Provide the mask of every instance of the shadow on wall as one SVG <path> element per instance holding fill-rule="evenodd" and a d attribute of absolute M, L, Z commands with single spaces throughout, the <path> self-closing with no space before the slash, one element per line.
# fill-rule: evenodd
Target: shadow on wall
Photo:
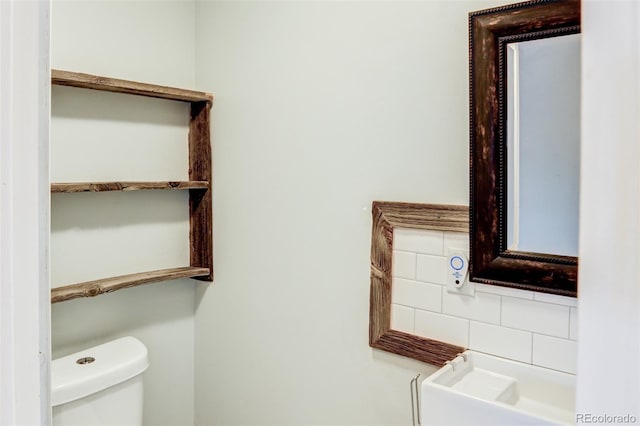
<path fill-rule="evenodd" d="M 188 105 L 182 102 L 177 102 L 169 100 L 106 92 L 59 86 L 52 86 L 52 95 L 51 114 L 53 119 L 63 118 L 69 118 L 74 120 L 83 119 L 151 124 L 163 126 L 188 126 Z"/>
<path fill-rule="evenodd" d="M 175 223 L 183 222 L 188 216 L 188 191 L 150 191 L 121 192 L 56 194 L 52 196 L 54 201 L 51 205 L 51 232 L 55 233 L 75 229 L 91 229 L 120 228 L 138 224 L 152 224 Z"/>
<path fill-rule="evenodd" d="M 193 288 L 195 281 L 183 279 L 132 288 L 91 298 L 85 298 L 52 304 L 52 324 L 53 358 L 64 356 L 87 347 L 94 346 L 103 342 L 128 335 L 133 335 L 144 341 L 144 334 L 153 333 L 153 329 L 161 323 L 170 328 L 172 323 L 178 323 L 182 321 L 192 321 L 194 305 L 193 296 Z M 171 332 L 167 331 L 167 339 L 171 339 Z M 147 346 L 150 342 L 144 342 Z"/>

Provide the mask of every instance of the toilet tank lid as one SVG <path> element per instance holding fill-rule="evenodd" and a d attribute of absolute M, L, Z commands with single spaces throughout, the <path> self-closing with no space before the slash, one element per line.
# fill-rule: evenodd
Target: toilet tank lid
<path fill-rule="evenodd" d="M 144 372 L 148 366 L 148 355 L 146 347 L 140 341 L 133 337 L 125 337 L 90 348 L 52 361 L 51 370 L 51 400 L 52 406 L 64 404 L 84 397 L 125 381 Z"/>

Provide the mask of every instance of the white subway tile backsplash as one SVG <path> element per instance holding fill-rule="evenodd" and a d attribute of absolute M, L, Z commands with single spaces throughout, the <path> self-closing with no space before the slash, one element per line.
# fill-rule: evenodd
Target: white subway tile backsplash
<path fill-rule="evenodd" d="M 559 370 L 575 374 L 576 372 L 577 345 L 575 341 L 547 336 L 534 334 L 533 339 L 533 364 L 557 370 Z"/>
<path fill-rule="evenodd" d="M 442 308 L 442 299 L 441 295 L 443 287 L 440 285 L 431 284 L 415 281 L 398 278 L 393 278 L 392 287 L 392 299 L 394 303 L 426 310 L 440 312 Z"/>
<path fill-rule="evenodd" d="M 500 324 L 500 305 L 501 303 L 500 296 L 482 293 L 477 293 L 472 297 L 463 295 L 447 293 L 446 289 L 443 293 L 443 302 L 442 311 L 446 314 L 470 319 L 489 323 Z"/>
<path fill-rule="evenodd" d="M 414 309 L 412 308 L 396 304 L 392 304 L 391 309 L 391 329 L 404 332 L 414 334 Z"/>
<path fill-rule="evenodd" d="M 577 339 L 577 328 L 578 324 L 577 315 L 577 309 L 575 308 L 570 308 L 570 320 L 569 337 L 570 339 L 575 340 Z"/>
<path fill-rule="evenodd" d="M 447 258 L 443 256 L 422 255 L 418 253 L 417 258 L 416 280 L 438 284 L 446 284 L 446 278 Z"/>
<path fill-rule="evenodd" d="M 538 301 L 562 305 L 573 307 L 577 307 L 577 299 L 573 297 L 569 297 L 551 294 L 544 293 L 540 293 L 536 292 L 534 298 Z"/>
<path fill-rule="evenodd" d="M 505 287 L 475 283 L 475 296 L 470 296 L 448 293 L 446 288 L 447 258 L 451 251 L 468 252 L 468 233 L 415 230 L 406 228 L 395 228 L 393 245 L 391 328 L 397 330 L 469 348 L 482 352 L 559 370 L 575 373 L 575 360 L 577 332 L 577 299 L 573 298 Z"/>
<path fill-rule="evenodd" d="M 393 233 L 393 247 L 395 250 L 406 251 L 425 254 L 439 255 L 443 255 L 443 244 L 444 236 L 442 231 L 423 230 L 403 228 L 394 228 Z"/>
<path fill-rule="evenodd" d="M 532 355 L 532 333 L 489 324 L 472 321 L 470 323 L 469 344 L 469 348 L 475 350 L 527 363 L 531 363 Z"/>
<path fill-rule="evenodd" d="M 533 300 L 534 298 L 534 291 L 522 290 L 513 288 L 491 285 L 476 283 L 475 282 L 476 290 L 485 293 L 494 294 L 504 296 Z"/>
<path fill-rule="evenodd" d="M 501 324 L 504 326 L 560 337 L 568 338 L 569 330 L 569 307 L 540 302 L 507 297 L 503 297 L 502 302 L 502 319 Z"/>
<path fill-rule="evenodd" d="M 415 310 L 415 334 L 421 336 L 464 347 L 468 347 L 469 321 L 454 317 L 436 313 L 420 310 Z"/>
<path fill-rule="evenodd" d="M 397 277 L 411 279 L 415 279 L 416 265 L 416 255 L 415 253 L 399 251 L 394 250 L 392 260 L 392 273 L 393 277 Z"/>
<path fill-rule="evenodd" d="M 469 249 L 469 240 L 468 233 L 458 232 L 452 232 L 448 231 L 444 233 L 444 244 L 445 256 L 447 250 L 460 250 L 468 253 Z"/>

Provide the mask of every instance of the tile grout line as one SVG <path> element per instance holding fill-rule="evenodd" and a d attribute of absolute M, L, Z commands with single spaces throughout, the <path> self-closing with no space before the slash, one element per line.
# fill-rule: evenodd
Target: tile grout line
<path fill-rule="evenodd" d="M 535 333 L 533 332 L 531 332 L 531 364 L 534 365 L 534 337 Z"/>
<path fill-rule="evenodd" d="M 415 318 L 416 314 L 416 310 L 414 307 L 412 310 L 412 333 L 415 334 L 416 334 Z"/>

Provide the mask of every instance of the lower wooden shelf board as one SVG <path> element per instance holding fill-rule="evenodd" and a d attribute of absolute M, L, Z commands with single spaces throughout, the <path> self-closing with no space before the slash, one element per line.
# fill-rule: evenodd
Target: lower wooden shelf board
<path fill-rule="evenodd" d="M 54 288 L 51 291 L 51 303 L 55 303 L 83 297 L 92 297 L 102 294 L 107 293 L 126 288 L 146 284 L 182 278 L 187 278 L 205 276 L 209 275 L 210 271 L 208 268 L 192 267 L 181 267 L 143 272 L 101 279 Z"/>

